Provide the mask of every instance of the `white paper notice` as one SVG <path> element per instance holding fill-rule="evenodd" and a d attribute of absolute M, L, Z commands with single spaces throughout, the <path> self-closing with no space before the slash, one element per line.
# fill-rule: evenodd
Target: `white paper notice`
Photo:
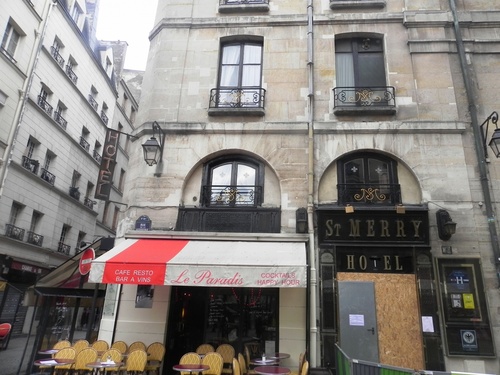
<path fill-rule="evenodd" d="M 365 325 L 364 320 L 364 315 L 354 314 L 350 314 L 349 317 L 349 325 L 352 326 L 363 326 Z"/>
<path fill-rule="evenodd" d="M 422 316 L 422 326 L 423 332 L 434 332 L 434 328 L 432 316 Z"/>

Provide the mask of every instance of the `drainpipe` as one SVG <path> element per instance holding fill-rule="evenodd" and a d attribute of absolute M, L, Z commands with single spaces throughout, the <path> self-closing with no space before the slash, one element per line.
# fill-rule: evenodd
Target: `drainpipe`
<path fill-rule="evenodd" d="M 484 204 L 486 212 L 488 226 L 492 247 L 497 275 L 497 280 L 500 287 L 500 251 L 497 232 L 495 215 L 492 202 L 490 186 L 488 180 L 488 173 L 486 163 L 486 157 L 484 149 L 482 130 L 480 127 L 477 116 L 477 106 L 475 100 L 472 81 L 469 71 L 463 40 L 456 8 L 455 0 L 450 0 L 450 7 L 453 17 L 454 30 L 461 69 L 465 87 L 471 119 L 471 123 L 474 137 L 476 154 L 478 161 L 480 180 L 484 198 Z"/>
<path fill-rule="evenodd" d="M 317 323 L 317 279 L 316 258 L 314 230 L 314 83 L 313 28 L 313 0 L 308 0 L 307 9 L 307 37 L 308 59 L 307 63 L 308 71 L 308 154 L 308 205 L 307 203 L 308 219 L 309 247 L 310 277 L 310 292 L 309 296 L 310 300 L 310 338 L 309 359 L 311 367 L 317 367 L 317 336 L 318 332 Z"/>
<path fill-rule="evenodd" d="M 27 78 L 25 80 L 22 87 L 19 91 L 19 95 L 20 97 L 16 109 L 7 141 L 7 146 L 2 156 L 3 164 L 4 164 L 0 172 L 0 197 L 3 195 L 8 169 L 12 160 L 12 155 L 15 147 L 17 136 L 23 117 L 32 83 L 35 75 L 35 71 L 43 44 L 44 37 L 48 26 L 49 20 L 53 7 L 57 5 L 57 0 L 53 0 L 47 4 L 42 14 L 43 21 L 39 26 L 38 30 L 35 30 L 35 42 L 36 48 L 32 50 L 26 73 Z"/>

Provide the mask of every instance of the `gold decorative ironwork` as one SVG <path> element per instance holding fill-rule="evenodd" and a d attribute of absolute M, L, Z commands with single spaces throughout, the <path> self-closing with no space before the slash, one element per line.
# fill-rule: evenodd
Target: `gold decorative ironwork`
<path fill-rule="evenodd" d="M 381 190 L 377 188 L 373 188 L 369 187 L 371 188 L 361 188 L 359 193 L 354 194 L 354 198 L 356 201 L 360 201 L 364 200 L 369 201 L 374 201 L 375 199 L 379 201 L 385 201 L 387 198 L 386 194 L 385 194 L 379 191 Z"/>

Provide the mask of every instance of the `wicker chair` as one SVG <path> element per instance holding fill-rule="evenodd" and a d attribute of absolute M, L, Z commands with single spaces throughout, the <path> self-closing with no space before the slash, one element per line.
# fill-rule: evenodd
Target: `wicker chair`
<path fill-rule="evenodd" d="M 76 351 L 71 347 L 67 347 L 60 350 L 56 353 L 54 355 L 54 359 L 67 359 L 74 360 L 76 357 Z M 66 365 L 54 366 L 54 372 L 58 374 L 63 374 L 70 373 L 72 368 L 73 368 L 73 364 L 70 364 Z"/>
<path fill-rule="evenodd" d="M 300 375 L 308 375 L 309 368 L 309 364 L 308 360 L 304 360 L 304 362 L 301 369 Z"/>
<path fill-rule="evenodd" d="M 138 349 L 142 350 L 146 352 L 147 347 L 146 346 L 143 342 L 139 341 L 137 341 L 132 343 L 131 343 L 128 348 L 128 353 L 130 353 L 135 350 Z"/>
<path fill-rule="evenodd" d="M 189 352 L 184 354 L 181 358 L 179 362 L 179 364 L 199 364 L 201 363 L 201 359 L 198 353 L 193 352 Z M 191 375 L 191 372 L 186 372 L 182 371 L 181 373 L 180 371 L 180 375 Z"/>
<path fill-rule="evenodd" d="M 111 348 L 107 350 L 101 355 L 101 361 L 108 361 L 108 360 L 112 361 L 116 363 L 121 363 L 123 360 L 123 355 L 119 350 L 114 348 Z M 111 373 L 117 373 L 121 370 L 119 365 L 116 367 L 110 367 L 106 368 L 106 374 Z"/>
<path fill-rule="evenodd" d="M 92 374 L 94 369 L 86 366 L 87 364 L 92 362 L 96 362 L 98 358 L 98 353 L 94 348 L 89 347 L 82 349 L 77 355 L 76 353 L 75 362 L 73 368 L 73 373 L 82 374 Z"/>
<path fill-rule="evenodd" d="M 90 346 L 93 348 L 99 353 L 101 353 L 109 349 L 109 344 L 104 340 L 97 340 Z"/>
<path fill-rule="evenodd" d="M 128 345 L 123 341 L 115 341 L 111 346 L 111 348 L 119 350 L 122 354 L 123 354 L 127 353 L 128 347 Z"/>
<path fill-rule="evenodd" d="M 8 344 L 9 339 L 12 328 L 12 325 L 9 323 L 1 323 L 0 326 L 0 349 L 6 349 Z"/>
<path fill-rule="evenodd" d="M 242 353 L 238 353 L 238 361 L 241 375 L 247 375 L 247 371 L 248 371 L 245 358 Z"/>
<path fill-rule="evenodd" d="M 223 366 L 223 360 L 222 356 L 218 353 L 214 352 L 209 352 L 204 356 L 202 360 L 202 364 L 208 365 L 210 368 L 209 370 L 203 372 L 204 375 L 221 375 Z"/>
<path fill-rule="evenodd" d="M 235 358 L 233 358 L 232 369 L 233 367 L 233 375 L 242 375 L 240 370 L 240 366 L 238 360 Z"/>
<path fill-rule="evenodd" d="M 196 352 L 197 353 L 201 355 L 204 355 L 210 352 L 215 352 L 215 348 L 210 344 L 201 344 L 201 345 L 197 347 Z"/>
<path fill-rule="evenodd" d="M 89 342 L 86 340 L 82 339 L 75 342 L 72 347 L 75 349 L 76 354 L 77 354 L 82 350 L 85 348 L 89 347 Z"/>
<path fill-rule="evenodd" d="M 162 362 L 166 351 L 165 347 L 162 343 L 158 342 L 154 342 L 148 346 L 146 351 L 149 356 L 145 370 L 147 374 L 154 372 L 159 375 Z"/>
<path fill-rule="evenodd" d="M 64 348 L 71 347 L 71 345 L 70 341 L 66 340 L 60 340 L 53 345 L 52 349 L 54 349 L 59 350 Z"/>
<path fill-rule="evenodd" d="M 233 370 L 232 368 L 233 364 L 233 360 L 235 356 L 235 350 L 233 346 L 229 344 L 222 344 L 217 347 L 216 352 L 220 354 L 222 356 L 223 360 L 223 366 L 222 373 L 225 374 L 232 374 Z"/>
<path fill-rule="evenodd" d="M 305 359 L 305 352 L 301 352 L 299 356 L 298 368 L 297 370 L 293 370 L 291 371 L 291 375 L 301 375 L 302 368 L 304 364 Z"/>
<path fill-rule="evenodd" d="M 147 362 L 147 352 L 138 348 L 129 353 L 127 359 L 125 367 L 125 371 L 127 372 L 127 375 L 134 374 L 142 374 L 145 370 Z"/>

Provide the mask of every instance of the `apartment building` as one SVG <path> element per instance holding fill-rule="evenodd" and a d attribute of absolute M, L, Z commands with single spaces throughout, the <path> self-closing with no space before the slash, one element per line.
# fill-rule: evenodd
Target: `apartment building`
<path fill-rule="evenodd" d="M 143 342 L 163 341 L 168 347 L 163 371 L 169 371 L 182 354 L 204 343 L 230 343 L 238 352 L 253 351 L 253 355 L 280 351 L 291 355 L 280 363 L 296 368 L 300 353 L 306 352 L 312 369 L 336 367 L 336 344 L 350 357 L 410 369 L 498 373 L 499 321 L 499 256 L 496 218 L 500 165 L 488 147 L 497 123 L 495 86 L 498 76 L 500 6 L 491 2 L 342 0 L 159 0 L 137 120 L 137 141 L 132 142 L 125 200 L 129 204 L 122 217 L 115 248 L 92 263 L 91 281 L 122 285 L 121 292 L 107 298 L 116 308 L 104 315 L 99 337 L 137 341 L 139 325 Z M 148 308 L 139 302 L 147 294 Z M 150 159 L 145 151 L 159 152 Z"/>
<path fill-rule="evenodd" d="M 115 148 L 114 174 L 108 176 L 106 183 L 108 188 L 106 197 L 96 197 L 96 189 L 105 150 L 108 128 L 127 134 L 133 131 L 134 118 L 138 105 L 120 74 L 124 66 L 117 57 L 125 58 L 126 42 L 100 44 L 95 38 L 95 25 L 99 2 L 86 0 L 36 1 L 1 2 L 0 23 L 1 36 L 0 61 L 0 90 L 1 94 L 0 117 L 0 150 L 1 154 L 0 213 L 2 232 L 0 236 L 1 276 L 10 288 L 2 296 L 1 320 L 16 320 L 19 331 L 23 325 L 22 306 L 18 312 L 19 298 L 26 287 L 34 284 L 37 279 L 73 256 L 96 239 L 115 235 L 119 210 L 123 205 L 122 201 L 128 160 L 128 137 L 122 134 Z"/>

